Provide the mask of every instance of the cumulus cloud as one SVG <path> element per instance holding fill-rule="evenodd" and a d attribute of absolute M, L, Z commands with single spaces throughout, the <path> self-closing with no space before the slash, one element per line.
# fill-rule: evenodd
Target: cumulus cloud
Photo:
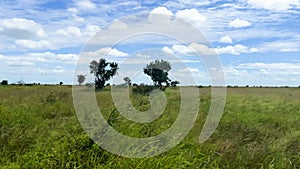
<path fill-rule="evenodd" d="M 233 43 L 232 38 L 229 36 L 223 36 L 225 37 L 221 37 L 219 40 L 220 43 Z"/>
<path fill-rule="evenodd" d="M 151 14 L 161 14 L 171 16 L 173 16 L 173 13 L 165 7 L 156 7 L 158 8 L 154 8 L 150 13 Z"/>
<path fill-rule="evenodd" d="M 129 54 L 118 50 L 118 49 L 107 47 L 99 49 L 97 51 L 89 52 L 83 52 L 81 55 L 83 56 L 95 58 L 97 57 L 97 58 L 101 57 L 100 58 L 105 56 L 112 57 L 124 57 L 129 56 Z"/>
<path fill-rule="evenodd" d="M 0 20 L 0 34 L 3 34 L 9 37 L 15 38 L 18 39 L 32 39 L 38 37 L 46 37 L 47 35 L 40 24 L 36 23 L 35 21 L 22 18 L 14 18 L 10 19 L 4 19 Z"/>
<path fill-rule="evenodd" d="M 148 19 L 149 22 L 160 23 L 169 23 L 171 18 L 172 18 L 174 14 L 170 10 L 165 7 L 156 7 L 158 8 L 154 8 L 150 13 Z"/>
<path fill-rule="evenodd" d="M 284 11 L 290 9 L 291 9 L 298 6 L 299 8 L 300 4 L 300 1 L 298 0 L 262 0 L 248 0 L 247 3 L 256 8 L 260 8 L 268 10 L 280 11 Z"/>
<path fill-rule="evenodd" d="M 167 47 L 163 47 L 162 50 L 168 53 L 172 54 L 177 53 L 175 54 L 189 55 L 193 52 L 192 51 L 188 46 L 183 45 L 179 45 L 175 44 L 177 45 L 172 45 L 172 47 L 171 48 Z"/>
<path fill-rule="evenodd" d="M 15 43 L 20 46 L 28 49 L 44 49 L 51 48 L 52 46 L 50 42 L 43 40 L 39 41 L 35 41 L 23 39 L 21 40 L 16 40 Z"/>
<path fill-rule="evenodd" d="M 96 25 L 87 25 L 84 31 L 83 32 L 84 35 L 88 35 L 89 36 L 93 35 L 100 30 L 100 27 Z"/>
<path fill-rule="evenodd" d="M 89 0 L 79 0 L 77 1 L 76 2 L 76 6 L 79 8 L 87 10 L 91 9 L 95 9 L 96 8 L 96 4 L 95 4 Z"/>
<path fill-rule="evenodd" d="M 114 20 L 114 21 L 109 27 L 109 29 L 114 30 L 118 30 L 127 29 L 128 27 L 125 23 L 119 20 Z"/>
<path fill-rule="evenodd" d="M 82 35 L 81 31 L 78 27 L 72 26 L 70 26 L 64 29 L 60 29 L 55 32 L 55 34 L 62 35 L 68 37 L 75 37 L 73 36 L 78 37 L 80 37 Z"/>
<path fill-rule="evenodd" d="M 250 48 L 246 46 L 238 44 L 237 45 L 231 46 L 229 46 L 218 48 L 215 49 L 218 54 L 226 54 L 239 55 L 243 53 L 252 53 L 257 52 L 259 51 L 255 48 Z"/>
<path fill-rule="evenodd" d="M 173 51 L 177 53 L 184 54 L 188 54 L 192 53 L 191 49 L 188 47 L 184 45 L 173 45 L 172 48 Z"/>
<path fill-rule="evenodd" d="M 209 48 L 208 46 L 201 44 L 196 43 L 192 43 L 188 46 L 191 48 L 199 54 L 204 55 L 215 55 L 216 53 L 214 49 L 213 48 Z"/>
<path fill-rule="evenodd" d="M 216 54 L 213 48 L 210 48 L 205 45 L 196 43 L 192 43 L 188 46 L 182 45 L 172 45 L 172 47 L 171 48 L 165 47 L 162 48 L 162 50 L 168 53 L 172 54 L 177 53 L 175 54 L 186 55 L 192 55 L 194 51 L 198 53 L 198 54 L 205 55 L 214 55 Z"/>
<path fill-rule="evenodd" d="M 175 52 L 173 50 L 165 46 L 165 47 L 162 48 L 163 51 L 168 53 L 173 54 Z"/>
<path fill-rule="evenodd" d="M 230 22 L 229 25 L 230 27 L 237 28 L 241 28 L 248 27 L 252 25 L 249 21 L 244 20 L 240 20 L 239 18 L 237 19 L 236 19 Z"/>
<path fill-rule="evenodd" d="M 178 12 L 175 15 L 176 17 L 187 21 L 192 23 L 193 24 L 197 25 L 201 24 L 201 23 L 206 21 L 207 18 L 199 13 L 198 10 L 197 10 L 193 8 L 194 9 L 188 9 L 176 11 Z"/>

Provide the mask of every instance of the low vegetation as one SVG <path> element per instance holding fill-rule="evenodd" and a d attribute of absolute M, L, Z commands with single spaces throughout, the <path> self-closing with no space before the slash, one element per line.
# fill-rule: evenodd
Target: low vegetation
<path fill-rule="evenodd" d="M 300 88 L 229 88 L 224 115 L 217 129 L 209 140 L 202 144 L 198 144 L 198 137 L 210 106 L 210 88 L 199 88 L 201 96 L 200 110 L 196 123 L 188 135 L 179 145 L 164 153 L 155 157 L 136 159 L 125 158 L 110 153 L 102 149 L 87 136 L 77 120 L 72 101 L 71 87 L 65 86 L 0 86 L 0 168 L 231 168 L 296 168 L 300 166 Z M 152 123 L 141 124 L 132 122 L 122 117 L 115 108 L 110 93 L 110 87 L 106 87 L 96 94 L 98 101 L 99 108 L 111 126 L 120 132 L 133 137 L 148 137 L 157 135 L 168 128 L 176 119 L 180 105 L 180 92 L 177 87 L 168 88 L 164 91 L 169 101 L 165 111 L 160 118 Z M 132 104 L 139 110 L 146 110 L 150 107 L 147 95 L 131 93 Z"/>

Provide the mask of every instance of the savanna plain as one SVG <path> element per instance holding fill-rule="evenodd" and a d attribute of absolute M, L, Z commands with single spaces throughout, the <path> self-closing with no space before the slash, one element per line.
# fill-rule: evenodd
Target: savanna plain
<path fill-rule="evenodd" d="M 211 89 L 207 87 L 199 88 L 200 96 L 200 106 L 197 119 L 189 134 L 175 147 L 157 156 L 145 158 L 128 158 L 115 155 L 103 149 L 91 140 L 82 128 L 77 118 L 72 99 L 72 86 L 17 86 L 9 85 L 0 87 L 0 168 L 142 168 L 225 168 L 232 169 L 237 168 L 241 169 L 264 168 L 280 168 L 285 169 L 300 168 L 300 88 L 227 88 L 227 98 L 223 116 L 217 128 L 211 137 L 204 143 L 199 143 L 198 138 L 211 104 Z M 169 128 L 177 118 L 180 107 L 180 91 L 178 87 L 169 87 L 164 92 L 168 100 L 164 113 L 156 120 L 151 123 L 140 124 L 128 120 L 117 112 L 112 99 L 110 87 L 106 86 L 103 90 L 96 92 L 96 96 L 99 108 L 106 119 L 113 128 L 119 132 L 132 137 L 149 137 L 157 135 Z M 130 98 L 132 103 L 137 110 L 143 111 L 150 108 L 149 99 L 147 95 L 131 93 Z"/>

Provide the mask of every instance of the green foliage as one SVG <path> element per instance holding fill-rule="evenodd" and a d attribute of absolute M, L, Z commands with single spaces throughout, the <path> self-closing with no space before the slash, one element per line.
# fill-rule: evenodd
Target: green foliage
<path fill-rule="evenodd" d="M 79 74 L 81 75 L 77 75 L 77 80 L 80 86 L 85 80 L 85 75 Z"/>
<path fill-rule="evenodd" d="M 169 87 L 169 83 L 170 79 L 168 77 L 168 71 L 172 69 L 171 68 L 170 62 L 162 60 L 156 60 L 152 62 L 148 63 L 144 69 L 144 73 L 149 76 L 150 76 L 154 83 L 154 85 L 159 87 L 162 86 L 162 83 L 165 83 L 167 87 L 168 85 Z"/>
<path fill-rule="evenodd" d="M 2 80 L 1 85 L 8 85 L 8 80 Z"/>
<path fill-rule="evenodd" d="M 131 86 L 131 79 L 128 77 L 126 77 L 123 79 L 128 86 Z"/>
<path fill-rule="evenodd" d="M 136 86 L 132 88 L 132 92 L 135 94 L 145 95 L 149 95 L 151 92 L 152 91 L 157 88 L 155 86 L 143 85 L 138 85 L 140 86 Z"/>
<path fill-rule="evenodd" d="M 175 87 L 179 84 L 181 83 L 178 81 L 172 81 L 171 84 L 172 87 Z"/>
<path fill-rule="evenodd" d="M 91 62 L 89 67 L 90 69 L 90 73 L 95 75 L 95 87 L 96 89 L 100 89 L 104 88 L 105 84 L 106 80 L 107 81 L 114 76 L 117 72 L 118 68 L 118 64 L 115 62 L 107 62 L 105 59 L 101 58 L 98 62 L 94 60 Z M 111 69 L 106 69 L 107 66 L 111 67 L 109 68 Z"/>

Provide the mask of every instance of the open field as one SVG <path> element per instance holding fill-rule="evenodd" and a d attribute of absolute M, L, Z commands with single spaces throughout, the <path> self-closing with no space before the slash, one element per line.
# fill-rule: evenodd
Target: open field
<path fill-rule="evenodd" d="M 72 100 L 72 88 L 67 86 L 0 86 L 0 168 L 137 168 L 272 168 L 300 168 L 300 88 L 227 88 L 227 100 L 224 115 L 217 129 L 209 140 L 202 144 L 198 143 L 198 137 L 205 120 L 210 104 L 210 88 L 200 88 L 201 98 L 200 110 L 196 123 L 188 135 L 179 145 L 164 153 L 155 157 L 136 159 L 124 158 L 107 152 L 96 145 L 84 132 L 77 119 Z M 133 123 L 120 116 L 114 107 L 109 88 L 97 93 L 99 107 L 105 117 L 117 131 L 133 137 L 148 137 L 157 135 L 168 128 L 176 119 L 180 105 L 180 94 L 178 88 L 168 88 L 165 92 L 168 99 L 168 104 L 164 113 L 160 118 L 152 123 L 143 124 Z M 133 95 L 131 99 L 134 106 L 140 110 L 146 110 L 150 107 L 147 96 L 140 97 Z M 114 119 L 110 119 L 113 113 Z"/>

